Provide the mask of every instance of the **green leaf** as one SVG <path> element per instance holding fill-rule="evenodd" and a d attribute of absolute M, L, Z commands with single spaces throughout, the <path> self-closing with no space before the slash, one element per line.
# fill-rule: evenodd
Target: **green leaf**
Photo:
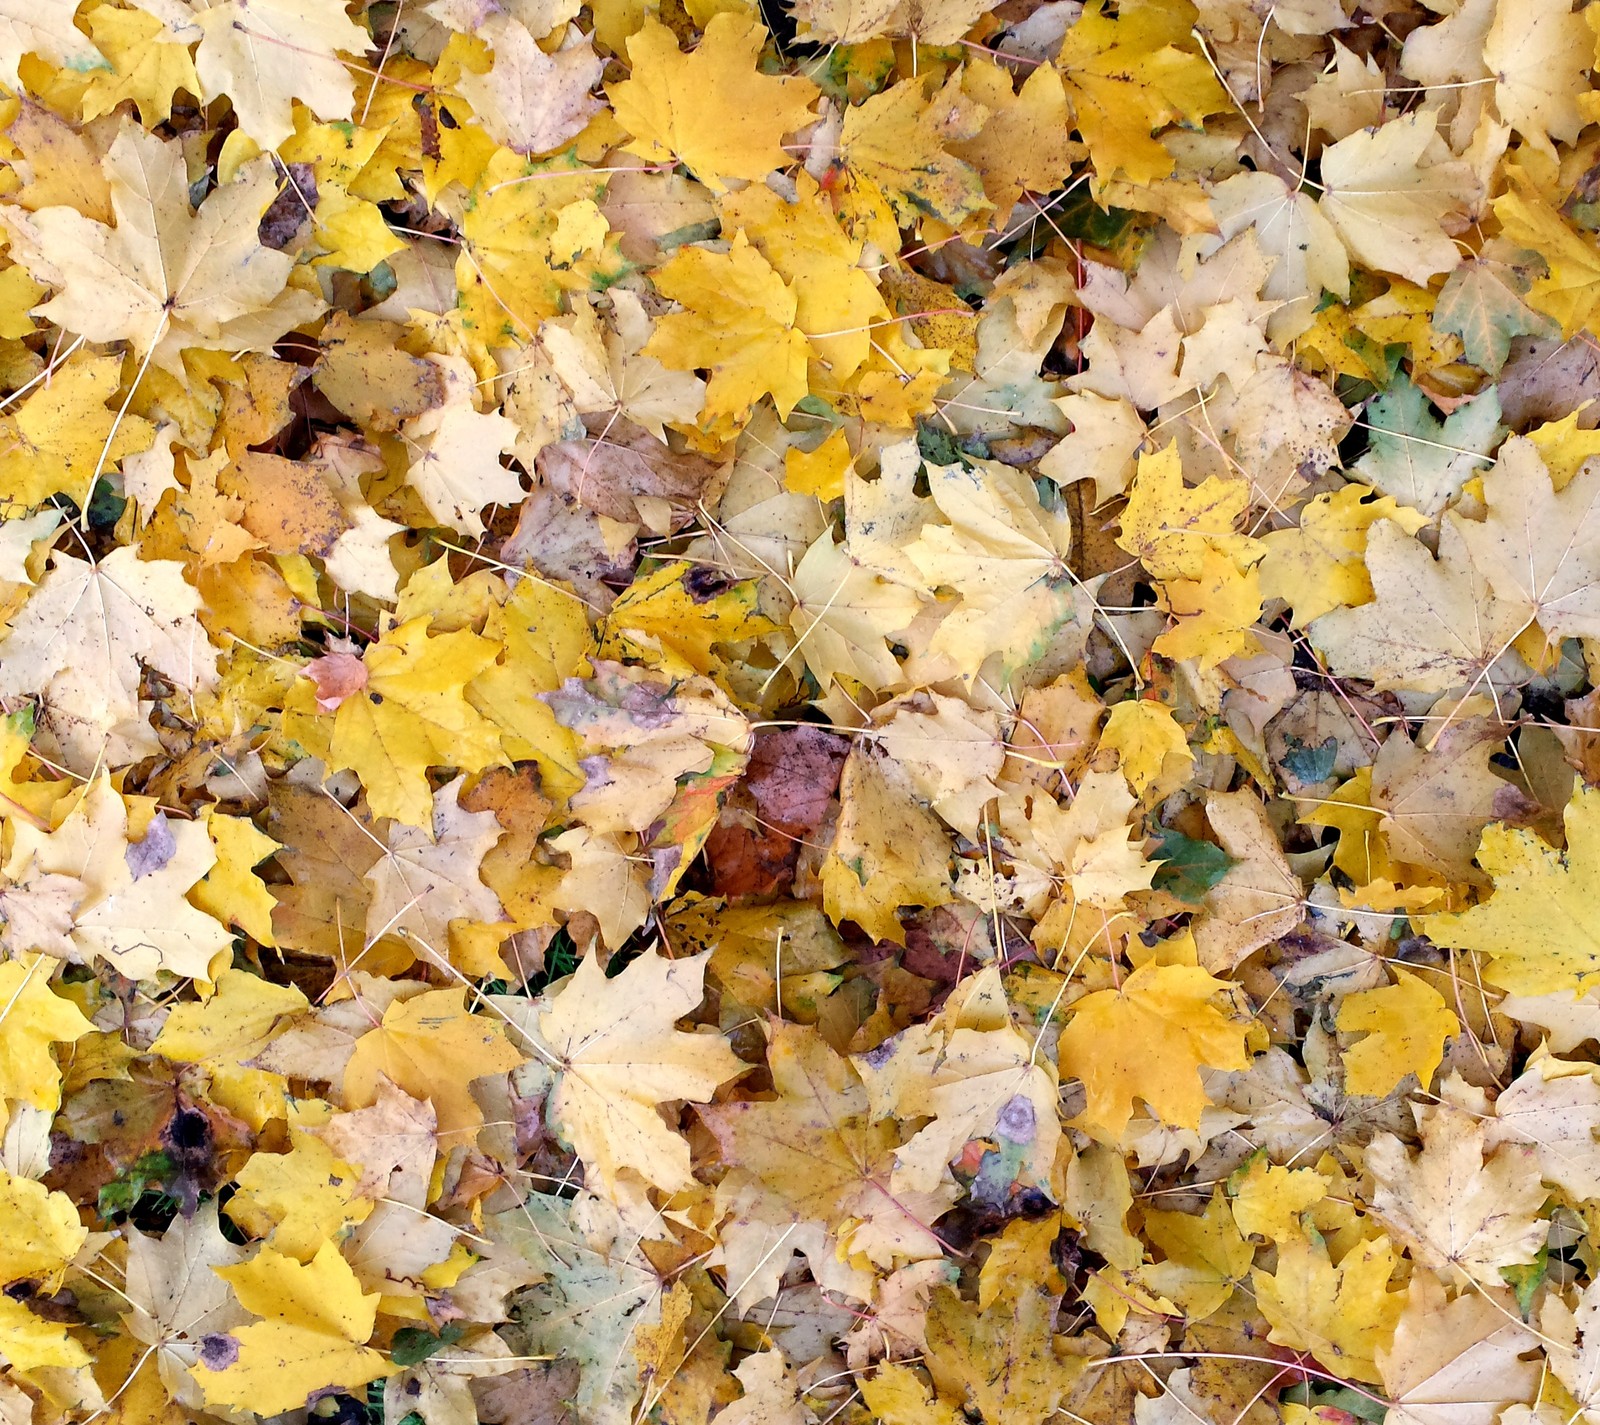
<path fill-rule="evenodd" d="M 1159 858 L 1163 863 L 1153 878 L 1153 887 L 1165 891 L 1188 904 L 1198 905 L 1209 891 L 1217 885 L 1235 863 L 1234 859 L 1214 843 L 1191 838 L 1173 829 L 1160 827 L 1156 835 L 1160 845 Z"/>
<path fill-rule="evenodd" d="M 1286 739 L 1289 749 L 1282 758 L 1282 767 L 1303 784 L 1321 783 L 1332 776 L 1338 749 L 1338 740 L 1331 736 L 1314 746 L 1292 736 Z"/>
<path fill-rule="evenodd" d="M 1498 396 L 1493 387 L 1464 404 L 1443 421 L 1438 420 L 1424 392 L 1402 373 L 1367 408 L 1366 419 L 1371 429 L 1370 447 L 1356 465 L 1357 474 L 1382 492 L 1432 518 L 1460 491 L 1467 480 L 1493 463 L 1489 454 L 1505 435 Z"/>
<path fill-rule="evenodd" d="M 443 1326 L 437 1334 L 415 1327 L 402 1328 L 396 1332 L 392 1343 L 391 1358 L 395 1366 L 408 1367 L 421 1363 L 460 1340 L 464 1332 L 459 1325 L 451 1323 Z"/>
<path fill-rule="evenodd" d="M 1462 265 L 1447 280 L 1436 301 L 1433 317 L 1434 329 L 1460 336 L 1467 361 L 1492 375 L 1498 375 L 1508 357 L 1511 338 L 1521 335 L 1556 337 L 1560 327 L 1550 318 L 1531 309 L 1522 298 L 1532 284 L 1524 273 L 1509 264 L 1480 258 Z"/>

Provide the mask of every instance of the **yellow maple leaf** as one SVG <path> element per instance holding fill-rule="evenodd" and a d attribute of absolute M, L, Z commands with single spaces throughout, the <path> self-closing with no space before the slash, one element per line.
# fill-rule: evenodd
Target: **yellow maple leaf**
<path fill-rule="evenodd" d="M 1197 487 L 1185 488 L 1177 442 L 1172 442 L 1155 454 L 1141 456 L 1126 508 L 1122 515 L 1118 546 L 1141 560 L 1147 570 L 1158 579 L 1199 578 L 1208 547 L 1230 554 L 1249 546 L 1249 539 L 1233 534 L 1235 524 L 1249 507 L 1251 488 L 1247 481 L 1210 476 Z"/>
<path fill-rule="evenodd" d="M 106 404 L 117 393 L 122 362 L 117 358 L 79 354 L 59 366 L 50 382 L 32 394 L 15 410 L 0 418 L 0 500 L 17 507 L 37 507 L 54 494 L 63 493 L 82 506 L 99 469 L 108 468 L 123 457 L 147 449 L 154 438 L 154 427 L 136 415 L 124 415 L 121 420 Z"/>
<path fill-rule="evenodd" d="M 1170 759 L 1181 758 L 1187 763 L 1193 761 L 1185 731 L 1169 706 L 1151 699 L 1133 698 L 1113 706 L 1098 744 L 1119 754 L 1121 771 L 1135 795 L 1142 795 L 1161 780 Z"/>
<path fill-rule="evenodd" d="M 797 177 L 796 200 L 788 203 L 770 188 L 753 185 L 721 202 L 724 226 L 742 230 L 785 281 L 792 284 L 796 299 L 795 327 L 806 334 L 815 357 L 826 364 L 831 382 L 846 383 L 869 357 L 874 329 L 889 313 L 870 274 L 857 265 L 862 259 L 863 242 L 845 232 L 830 207 L 821 201 L 819 185 L 804 171 Z"/>
<path fill-rule="evenodd" d="M 263 1239 L 275 1250 L 304 1262 L 311 1262 L 324 1244 L 342 1240 L 353 1226 L 365 1220 L 373 1208 L 372 1202 L 358 1195 L 359 1170 L 337 1158 L 319 1139 L 300 1133 L 290 1153 L 255 1152 L 235 1176 L 238 1191 L 230 1198 L 225 1212 L 231 1221 L 252 1237 Z"/>
<path fill-rule="evenodd" d="M 54 1111 L 61 1103 L 61 1072 L 50 1051 L 51 1043 L 72 1044 L 95 1028 L 74 1002 L 55 994 L 48 981 L 54 961 L 35 954 L 0 963 L 0 1006 L 4 1006 L 3 1032 L 0 1036 L 0 1098 L 23 1101 L 38 1109 Z"/>
<path fill-rule="evenodd" d="M 1529 305 L 1559 322 L 1566 337 L 1590 325 L 1600 304 L 1600 248 L 1573 230 L 1556 210 L 1540 199 L 1513 191 L 1494 200 L 1494 212 L 1504 234 L 1512 241 L 1539 254 L 1549 273 L 1536 279 L 1527 298 Z"/>
<path fill-rule="evenodd" d="M 1446 1040 L 1461 1030 L 1458 1020 L 1436 988 L 1409 971 L 1395 967 L 1395 983 L 1346 996 L 1340 1004 L 1336 1022 L 1340 1033 L 1365 1033 L 1366 1037 L 1344 1052 L 1346 1092 L 1384 1097 L 1409 1074 L 1415 1072 L 1422 1090 L 1427 1090 L 1441 1061 Z"/>
<path fill-rule="evenodd" d="M 1256 1249 L 1242 1234 L 1226 1195 L 1218 1187 L 1202 1214 L 1154 1210 L 1145 1213 L 1145 1233 L 1166 1258 L 1163 1262 L 1141 1268 L 1138 1279 L 1152 1291 L 1181 1305 L 1191 1321 L 1210 1316 L 1222 1307 L 1232 1295 L 1237 1284 L 1247 1278 Z"/>
<path fill-rule="evenodd" d="M 727 585 L 717 578 L 707 579 L 705 570 L 683 561 L 672 561 L 636 578 L 601 621 L 597 653 L 605 659 L 636 661 L 659 669 L 668 676 L 715 675 L 721 662 L 712 648 L 759 637 L 776 627 L 758 611 L 758 587 L 752 580 Z"/>
<path fill-rule="evenodd" d="M 635 138 L 627 148 L 650 162 L 679 160 L 714 192 L 723 192 L 727 178 L 757 181 L 794 161 L 781 145 L 784 136 L 810 124 L 817 88 L 805 78 L 766 76 L 755 69 L 767 34 L 754 12 L 728 11 L 711 15 L 699 46 L 690 55 L 681 54 L 674 33 L 652 16 L 627 42 L 632 77 L 607 89 L 618 124 Z"/>
<path fill-rule="evenodd" d="M 95 46 L 110 64 L 111 72 L 92 70 L 83 100 L 83 119 L 91 120 L 113 111 L 121 102 L 132 100 L 148 128 L 170 120 L 174 95 L 180 90 L 199 95 L 200 85 L 187 42 L 157 16 L 142 9 L 123 9 L 100 3 L 85 16 Z"/>
<path fill-rule="evenodd" d="M 698 247 L 684 247 L 652 277 L 659 292 L 685 308 L 660 318 L 644 352 L 672 370 L 709 369 L 703 420 L 710 424 L 722 419 L 738 422 L 747 418 L 754 403 L 769 392 L 783 417 L 808 393 L 807 364 L 812 348 L 796 324 L 798 301 L 795 291 L 739 231 L 727 252 L 719 255 Z"/>
<path fill-rule="evenodd" d="M 1097 991 L 1073 1002 L 1070 1019 L 1060 1038 L 1059 1060 L 1062 1077 L 1077 1077 L 1084 1085 L 1088 1100 L 1080 1121 L 1086 1132 L 1114 1141 L 1121 1137 L 1133 1113 L 1135 1099 L 1142 1099 L 1159 1119 L 1176 1127 L 1196 1128 L 1208 1101 L 1199 1075 L 1201 1066 L 1240 1070 L 1250 1063 L 1244 1045 L 1248 1026 L 1225 1014 L 1214 1001 L 1228 986 L 1195 966 L 1148 964 L 1134 971 L 1119 989 Z"/>
<path fill-rule="evenodd" d="M 208 1406 L 229 1406 L 263 1414 L 275 1414 L 302 1406 L 312 1393 L 330 1388 L 352 1390 L 389 1373 L 392 1367 L 386 1355 L 366 1345 L 376 1325 L 378 1295 L 363 1293 L 355 1275 L 331 1242 L 324 1241 L 308 1264 L 265 1247 L 244 1263 L 214 1269 L 233 1286 L 241 1306 L 263 1320 L 208 1337 L 192 1373 Z"/>
<path fill-rule="evenodd" d="M 1395 1253 L 1388 1240 L 1363 1241 L 1333 1266 L 1323 1241 L 1299 1236 L 1280 1246 L 1274 1273 L 1257 1268 L 1252 1274 L 1259 1308 L 1271 1325 L 1271 1341 L 1299 1350 L 1308 1350 L 1323 1367 L 1341 1377 L 1377 1383 L 1381 1378 L 1374 1357 L 1390 1344 L 1405 1303 L 1404 1293 L 1387 1289 L 1395 1264 Z"/>
<path fill-rule="evenodd" d="M 1284 1244 L 1301 1235 L 1301 1215 L 1328 1195 L 1328 1184 L 1313 1168 L 1288 1168 L 1269 1163 L 1264 1154 L 1258 1154 L 1230 1181 L 1234 1218 L 1241 1232 L 1262 1236 L 1276 1243 Z"/>
<path fill-rule="evenodd" d="M 469 1013 L 464 1004 L 464 991 L 444 988 L 393 1001 L 385 1011 L 381 1023 L 357 1039 L 343 1077 L 343 1104 L 348 1108 L 366 1108 L 378 1100 L 380 1074 L 415 1098 L 431 1103 L 437 1113 L 441 1149 L 470 1142 L 483 1121 L 483 1112 L 469 1090 L 476 1078 L 509 1072 L 528 1056 L 512 1044 L 499 1021 Z"/>
<path fill-rule="evenodd" d="M 1266 551 L 1259 567 L 1262 597 L 1269 599 L 1282 598 L 1293 606 L 1292 626 L 1299 628 L 1335 608 L 1365 604 L 1373 597 L 1373 587 L 1363 559 L 1370 527 L 1379 519 L 1395 520 L 1409 534 L 1415 534 L 1427 521 L 1420 512 L 1398 504 L 1391 495 L 1376 497 L 1370 488 L 1352 482 L 1333 492 L 1316 495 L 1301 511 L 1297 528 L 1272 531 L 1261 538 Z"/>
<path fill-rule="evenodd" d="M 902 906 L 938 906 L 950 901 L 949 845 L 937 818 L 916 799 L 907 773 L 899 763 L 858 744 L 847 759 L 840 786 L 841 811 L 836 834 L 821 872 L 824 908 L 835 923 L 851 919 L 875 939 L 903 944 L 906 936 L 896 911 Z"/>
<path fill-rule="evenodd" d="M 338 704 L 328 745 L 331 766 L 354 770 L 361 779 L 375 815 L 393 817 L 416 827 L 430 824 L 434 798 L 425 773 L 431 764 L 476 771 L 501 759 L 500 738 L 494 726 L 466 701 L 464 687 L 495 662 L 498 650 L 493 643 L 464 629 L 429 638 L 429 618 L 420 616 L 397 625 L 367 647 L 364 655 L 365 687 Z M 308 680 L 300 686 L 308 696 L 313 688 Z"/>
<path fill-rule="evenodd" d="M 1171 154 L 1151 133 L 1174 120 L 1192 124 L 1225 107 L 1228 99 L 1204 58 L 1187 47 L 1196 14 L 1190 5 L 1140 0 L 1118 6 L 1115 18 L 1107 15 L 1104 3 L 1088 5 L 1066 34 L 1058 60 L 1078 127 L 1094 161 L 1094 184 L 1101 185 L 1119 174 L 1133 184 L 1150 184 L 1170 175 L 1175 164 Z"/>
<path fill-rule="evenodd" d="M 1532 832 L 1495 823 L 1484 831 L 1475 860 L 1496 883 L 1488 899 L 1461 913 L 1427 915 L 1421 922 L 1427 934 L 1439 945 L 1476 951 L 1490 958 L 1483 976 L 1492 983 L 1519 995 L 1566 993 L 1579 996 L 1600 982 L 1600 917 L 1597 913 L 1597 889 L 1600 885 L 1600 788 L 1578 790 L 1565 809 L 1566 850 L 1559 852 Z"/>
<path fill-rule="evenodd" d="M 889 88 L 847 111 L 839 144 L 840 156 L 855 181 L 886 197 L 902 226 L 913 226 L 929 215 L 953 227 L 991 206 L 978 171 L 946 149 L 949 141 L 976 137 L 988 112 L 961 93 L 959 74 L 951 76 L 943 89 L 929 99 L 924 81 L 911 78 Z"/>
<path fill-rule="evenodd" d="M 190 903 L 223 922 L 236 925 L 265 947 L 276 945 L 270 923 L 276 899 L 253 869 L 283 847 L 257 828 L 248 818 L 228 815 L 207 808 L 204 822 L 218 860 L 205 877 L 187 893 Z"/>
<path fill-rule="evenodd" d="M 31 1371 L 51 1367 L 70 1369 L 89 1365 L 91 1358 L 84 1346 L 68 1334 L 65 1323 L 45 1319 L 9 1296 L 0 1295 L 0 1351 L 10 1366 L 19 1371 Z"/>
<path fill-rule="evenodd" d="M 89 1230 L 80 1222 L 77 1209 L 68 1194 L 47 1189 L 43 1184 L 0 1169 L 0 1281 L 10 1283 L 26 1279 L 39 1282 L 46 1295 L 58 1289 L 69 1264 L 86 1242 Z"/>

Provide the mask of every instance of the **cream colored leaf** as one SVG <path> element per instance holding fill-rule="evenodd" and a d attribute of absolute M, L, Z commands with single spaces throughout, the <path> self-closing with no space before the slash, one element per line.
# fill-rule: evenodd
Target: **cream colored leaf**
<path fill-rule="evenodd" d="M 827 531 L 808 548 L 789 582 L 796 600 L 789 621 L 797 636 L 800 653 L 823 693 L 827 693 L 838 677 L 848 678 L 875 692 L 898 686 L 903 682 L 900 663 L 888 648 L 888 640 L 911 624 L 922 602 L 915 591 L 887 581 L 852 560 L 846 546 L 835 543 L 832 533 Z"/>
<path fill-rule="evenodd" d="M 431 829 L 425 829 L 394 822 L 390 830 L 387 853 L 365 875 L 372 893 L 367 915 L 366 943 L 370 946 L 387 934 L 401 938 L 435 965 L 449 963 L 449 925 L 456 920 L 486 923 L 506 919 L 498 896 L 479 877 L 479 865 L 503 832 L 492 811 L 469 813 L 459 807 L 458 798 L 465 780 L 463 775 L 434 793 Z"/>
<path fill-rule="evenodd" d="M 1554 637 L 1600 637 L 1600 466 L 1589 462 L 1557 493 L 1536 444 L 1522 437 L 1513 437 L 1501 447 L 1496 464 L 1482 477 L 1488 517 L 1481 522 L 1450 516 L 1475 566 L 1497 598 L 1516 608 Z"/>
<path fill-rule="evenodd" d="M 1425 285 L 1433 275 L 1453 270 L 1462 260 L 1461 252 L 1444 227 L 1463 219 L 1478 186 L 1469 166 L 1451 157 L 1436 137 L 1437 114 L 1421 110 L 1372 130 L 1361 130 L 1326 149 L 1321 157 L 1324 195 L 1319 204 L 1354 258 L 1368 266 Z"/>
<path fill-rule="evenodd" d="M 1494 1117 L 1488 1125 L 1485 1143 L 1491 1149 L 1504 1142 L 1532 1146 L 1544 1181 L 1566 1192 L 1575 1203 L 1600 1197 L 1600 1138 L 1600 1086 L 1586 1065 L 1543 1056 L 1507 1087 L 1494 1104 Z"/>
<path fill-rule="evenodd" d="M 363 55 L 372 44 L 367 31 L 350 20 L 342 7 L 310 0 L 228 0 L 211 8 L 197 8 L 194 19 L 204 34 L 194 60 L 207 102 L 224 94 L 232 101 L 242 131 L 264 148 L 274 148 L 292 133 L 291 103 L 297 99 L 324 121 L 350 118 L 355 79 L 337 54 Z"/>
<path fill-rule="evenodd" d="M 586 38 L 548 55 L 527 28 L 508 16 L 496 15 L 478 32 L 493 51 L 493 64 L 485 74 L 464 73 L 455 86 L 472 106 L 474 116 L 498 143 L 527 155 L 554 150 L 579 133 L 603 106 L 590 92 L 599 81 L 604 66 Z"/>
<path fill-rule="evenodd" d="M 73 20 L 78 7 L 77 0 L 44 0 L 40 3 L 20 3 L 16 0 L 7 0 L 0 8 L 0 81 L 13 90 L 19 89 L 18 65 L 24 55 L 35 54 L 56 66 L 69 66 L 79 71 L 109 67 L 87 36 L 74 25 Z"/>
<path fill-rule="evenodd" d="M 572 1145 L 604 1193 L 618 1192 L 618 1174 L 628 1169 L 662 1190 L 678 1191 L 692 1184 L 689 1144 L 665 1124 L 657 1105 L 670 1100 L 708 1101 L 719 1086 L 744 1068 L 722 1035 L 678 1031 L 674 1023 L 700 1006 L 707 953 L 669 961 L 651 949 L 630 963 L 619 975 L 608 980 L 595 955 L 585 956 L 569 984 L 536 1015 L 538 1033 L 561 1073 L 548 1101 L 551 1125 Z"/>
<path fill-rule="evenodd" d="M 1400 1138 L 1381 1133 L 1367 1149 L 1366 1166 L 1376 1182 L 1372 1208 L 1419 1262 L 1457 1285 L 1500 1286 L 1500 1269 L 1534 1262 L 1545 1241 L 1549 1224 L 1536 1216 L 1546 1196 L 1533 1148 L 1519 1143 L 1503 1143 L 1489 1153 L 1486 1124 L 1448 1103 L 1433 1110 L 1425 1128 L 1422 1153 L 1412 1158 Z"/>
<path fill-rule="evenodd" d="M 1255 949 L 1272 942 L 1296 927 L 1304 917 L 1304 887 L 1289 865 L 1258 797 L 1248 790 L 1212 795 L 1206 802 L 1207 818 L 1223 848 L 1236 862 L 1204 897 L 1203 910 L 1193 927 L 1200 963 L 1214 972 L 1232 967 Z"/>
<path fill-rule="evenodd" d="M 63 205 L 30 214 L 8 205 L 0 213 L 11 234 L 13 255 L 39 280 L 58 288 L 39 313 L 94 342 L 128 340 L 136 350 L 181 378 L 180 352 L 192 347 L 240 351 L 271 346 L 286 330 L 319 314 L 324 304 L 304 291 L 285 288 L 294 258 L 261 244 L 256 226 L 278 189 L 274 162 L 265 156 L 244 163 L 232 181 L 213 190 L 197 211 L 190 208 L 188 173 L 181 143 L 164 141 L 126 120 L 101 164 L 110 186 L 115 226 L 107 226 Z"/>
<path fill-rule="evenodd" d="M 1475 685 L 1516 660 L 1509 647 L 1527 623 L 1517 605 L 1496 598 L 1482 574 L 1473 566 L 1457 521 L 1445 520 L 1436 559 L 1425 545 L 1392 521 L 1378 521 L 1369 532 L 1366 562 L 1377 598 L 1367 606 L 1330 612 L 1309 625 L 1309 639 L 1326 657 L 1335 676 L 1368 678 L 1378 690 L 1400 689 L 1439 693 L 1456 686 Z"/>
<path fill-rule="evenodd" d="M 1395 1425 L 1494 1425 L 1504 1407 L 1531 1399 L 1538 1389 L 1540 1365 L 1520 1358 L 1539 1343 L 1536 1334 L 1518 1319 L 1514 1304 L 1500 1295 L 1469 1292 L 1449 1301 L 1442 1285 L 1427 1273 L 1415 1273 L 1392 1343 L 1376 1354 L 1384 1388 L 1392 1403 L 1387 1419 Z"/>
<path fill-rule="evenodd" d="M 153 668 L 180 687 L 199 692 L 215 685 L 217 652 L 197 618 L 200 600 L 175 561 L 141 560 L 133 547 L 118 547 L 94 566 L 59 551 L 52 555 L 52 565 L 0 643 L 0 696 L 43 698 L 43 725 L 53 734 L 67 763 L 88 774 L 102 758 L 117 766 L 157 750 L 156 736 L 145 721 L 148 705 L 140 700 L 142 665 Z"/>
<path fill-rule="evenodd" d="M 446 402 L 407 421 L 401 429 L 412 459 L 407 477 L 434 519 L 464 535 L 475 538 L 485 532 L 480 512 L 487 504 L 519 505 L 524 495 L 519 475 L 501 463 L 501 456 L 512 451 L 519 437 L 515 422 L 496 412 L 480 412 L 472 400 L 478 383 L 469 365 L 459 357 L 435 357 L 445 377 Z"/>
<path fill-rule="evenodd" d="M 28 870 L 80 877 L 83 889 L 67 935 L 83 963 L 104 959 L 128 979 L 146 979 L 160 971 L 207 980 L 212 959 L 234 942 L 230 929 L 188 904 L 183 895 L 216 864 L 216 853 L 202 823 L 154 821 L 145 842 L 158 837 L 156 844 L 128 843 L 126 805 L 103 775 L 88 788 L 83 799 L 56 831 L 48 833 L 20 824 L 7 869 L 15 880 Z"/>

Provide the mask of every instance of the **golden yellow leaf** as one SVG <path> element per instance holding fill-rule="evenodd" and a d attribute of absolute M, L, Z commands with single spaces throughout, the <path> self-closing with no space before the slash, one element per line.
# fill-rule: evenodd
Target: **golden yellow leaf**
<path fill-rule="evenodd" d="M 1442 1059 L 1445 1042 L 1461 1029 L 1458 1020 L 1437 989 L 1410 971 L 1395 967 L 1393 984 L 1346 996 L 1340 1004 L 1336 1022 L 1341 1033 L 1363 1033 L 1367 1036 L 1344 1052 L 1346 1092 L 1382 1096 L 1392 1091 L 1408 1074 L 1415 1074 L 1422 1089 L 1427 1090 Z"/>
<path fill-rule="evenodd" d="M 1201 1066 L 1238 1070 L 1249 1065 L 1244 1045 L 1247 1026 L 1223 1013 L 1214 1001 L 1228 986 L 1195 966 L 1144 966 L 1130 974 L 1119 989 L 1097 991 L 1075 1001 L 1058 1046 L 1062 1076 L 1079 1078 L 1088 1096 L 1081 1122 L 1086 1131 L 1110 1140 L 1120 1139 L 1133 1113 L 1135 1100 L 1141 1100 L 1163 1121 L 1178 1127 L 1197 1127 L 1207 1101 L 1199 1073 Z"/>
<path fill-rule="evenodd" d="M 378 1296 L 363 1294 L 354 1273 L 331 1242 L 323 1242 L 308 1264 L 265 1247 L 240 1265 L 215 1268 L 218 1274 L 233 1285 L 242 1307 L 263 1319 L 207 1339 L 192 1373 L 207 1404 L 275 1414 L 302 1405 L 312 1393 L 329 1388 L 356 1389 L 392 1370 L 386 1355 L 365 1345 L 375 1328 Z"/>
<path fill-rule="evenodd" d="M 628 149 L 651 162 L 676 158 L 717 194 L 724 191 L 727 179 L 763 180 L 770 171 L 790 165 L 792 158 L 782 147 L 782 138 L 811 122 L 816 87 L 799 77 L 772 78 L 755 68 L 767 35 L 753 12 L 723 12 L 709 18 L 700 45 L 690 55 L 681 54 L 676 37 L 665 25 L 651 17 L 627 42 L 632 77 L 608 88 L 617 122 L 635 138 Z"/>

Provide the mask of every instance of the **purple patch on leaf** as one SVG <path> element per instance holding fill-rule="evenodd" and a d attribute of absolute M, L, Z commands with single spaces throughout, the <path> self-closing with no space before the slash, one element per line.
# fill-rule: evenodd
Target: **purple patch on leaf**
<path fill-rule="evenodd" d="M 206 1368 L 213 1371 L 224 1370 L 237 1362 L 240 1352 L 239 1343 L 232 1335 L 213 1333 L 201 1339 L 200 1363 Z"/>
<path fill-rule="evenodd" d="M 999 1135 L 1014 1143 L 1025 1144 L 1033 1141 L 1036 1135 L 1037 1125 L 1034 1107 L 1030 1100 L 1020 1095 L 1015 1095 L 1001 1108 L 996 1121 L 996 1130 Z"/>
<path fill-rule="evenodd" d="M 139 880 L 164 868 L 171 860 L 177 849 L 173 833 L 165 813 L 158 811 L 153 817 L 143 838 L 128 845 L 125 852 L 127 866 L 134 879 Z"/>

